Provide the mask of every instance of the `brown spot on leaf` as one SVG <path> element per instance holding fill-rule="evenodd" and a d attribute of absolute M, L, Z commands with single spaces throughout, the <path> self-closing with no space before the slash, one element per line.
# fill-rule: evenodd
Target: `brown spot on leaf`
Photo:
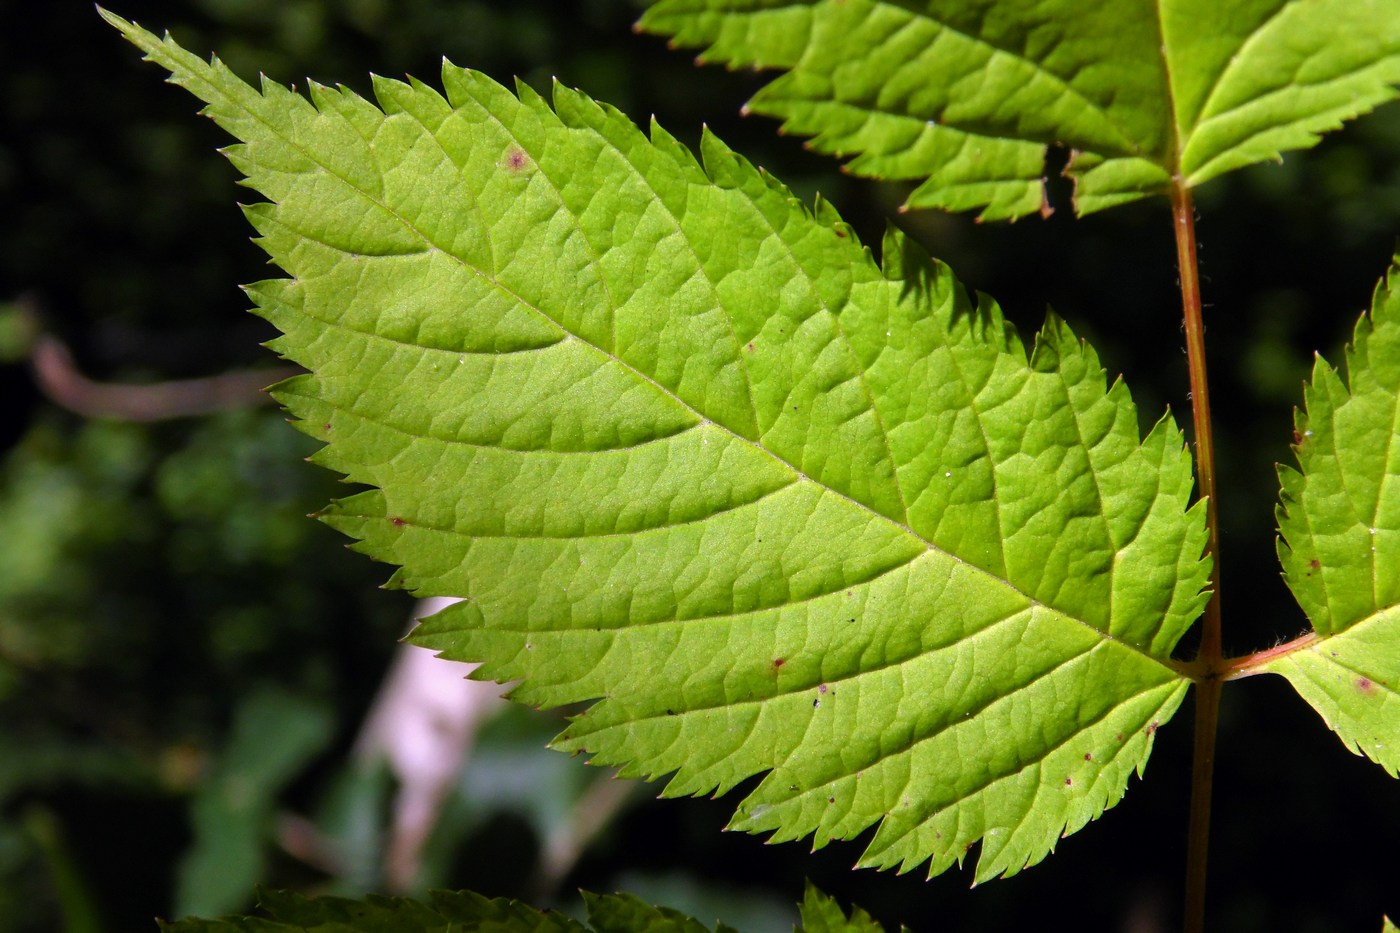
<path fill-rule="evenodd" d="M 1086 752 L 1083 757 L 1083 760 L 1087 762 L 1093 760 L 1092 753 L 1088 753 Z"/>
<path fill-rule="evenodd" d="M 1369 695 L 1375 693 L 1375 684 L 1368 678 L 1363 676 L 1356 679 L 1355 684 L 1356 689 L 1361 693 Z"/>
<path fill-rule="evenodd" d="M 1067 776 L 1064 780 L 1065 786 L 1072 786 L 1073 782 L 1072 778 Z"/>
<path fill-rule="evenodd" d="M 401 517 L 395 516 L 390 518 L 391 525 L 399 526 L 403 526 L 407 524 L 406 520 Z"/>
<path fill-rule="evenodd" d="M 1309 565 L 1311 569 L 1315 570 L 1320 569 L 1320 561 L 1314 558 L 1309 561 Z"/>
<path fill-rule="evenodd" d="M 775 670 L 781 668 L 787 661 L 783 658 L 776 658 L 771 662 L 772 666 Z"/>
<path fill-rule="evenodd" d="M 1157 730 L 1160 724 L 1154 721 L 1146 728 L 1145 733 L 1150 736 L 1154 734 Z"/>
<path fill-rule="evenodd" d="M 528 170 L 532 166 L 532 161 L 527 153 L 517 145 L 511 145 L 500 162 L 501 168 L 510 174 L 520 174 Z"/>
<path fill-rule="evenodd" d="M 824 694 L 829 692 L 829 688 L 827 684 L 823 683 L 818 686 L 818 691 Z"/>

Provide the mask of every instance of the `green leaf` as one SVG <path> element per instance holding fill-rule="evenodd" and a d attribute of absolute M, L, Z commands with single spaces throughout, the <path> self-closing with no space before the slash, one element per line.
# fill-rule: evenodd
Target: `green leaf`
<path fill-rule="evenodd" d="M 598 895 L 585 892 L 583 896 L 590 924 L 600 933 L 701 933 L 707 933 L 707 927 L 699 921 L 672 909 L 652 906 L 631 895 Z M 734 933 L 733 929 L 721 923 L 716 926 L 716 933 Z"/>
<path fill-rule="evenodd" d="M 806 933 L 882 933 L 883 928 L 865 911 L 856 906 L 848 917 L 836 901 L 819 890 L 808 881 L 801 907 L 801 929 Z"/>
<path fill-rule="evenodd" d="M 1285 676 L 1351 750 L 1373 759 L 1394 776 L 1400 766 L 1400 530 L 1400 328 L 1400 258 L 1377 290 L 1370 315 L 1361 317 L 1346 355 L 1347 382 L 1319 356 L 1305 394 L 1306 410 L 1295 415 L 1295 448 L 1300 470 L 1280 466 L 1279 551 L 1287 583 L 1312 622 L 1317 638 L 1259 667 Z"/>
<path fill-rule="evenodd" d="M 230 917 L 217 920 L 189 919 L 161 925 L 169 933 L 355 933 L 577 933 L 708 933 L 709 928 L 699 921 L 671 909 L 651 906 L 628 894 L 598 895 L 583 892 L 588 919 L 586 924 L 554 911 L 539 911 L 521 902 L 502 898 L 490 899 L 473 892 L 430 892 L 431 904 L 402 897 L 370 896 L 361 900 L 332 897 L 308 898 L 292 893 L 266 890 L 259 894 L 259 904 L 267 917 Z M 882 928 L 863 911 L 855 908 L 849 921 L 836 903 L 809 884 L 802 907 L 803 930 L 813 933 L 881 933 Z M 721 922 L 714 927 L 714 933 L 736 933 Z"/>
<path fill-rule="evenodd" d="M 270 83 L 259 93 L 228 73 L 113 17 L 112 23 L 209 105 L 205 112 L 245 142 L 228 155 L 270 202 L 246 209 L 267 251 L 294 278 L 252 286 L 259 310 L 285 334 L 274 347 L 312 371 L 277 390 L 305 430 L 328 443 L 316 460 L 373 489 L 334 504 L 323 516 L 373 557 L 402 566 L 393 581 L 417 593 L 465 599 L 422 625 L 414 639 L 453 658 L 484 661 L 476 677 L 521 681 L 512 696 L 541 707 L 597 700 L 555 743 L 633 776 L 670 776 L 665 795 L 726 792 L 753 775 L 766 775 L 740 806 L 734 827 L 823 844 L 881 824 L 861 864 L 944 871 L 981 839 L 978 880 L 1018 871 L 1119 799 L 1189 684 L 1169 654 L 1204 604 L 1204 510 L 1189 507 L 1192 464 L 1169 417 L 1141 441 L 1136 410 L 1121 381 L 1108 388 L 1096 356 L 1052 316 L 1030 354 L 990 300 L 972 301 L 944 267 L 892 232 L 879 266 L 827 204 L 807 211 L 785 188 L 706 135 L 700 161 L 656 125 L 648 137 L 616 111 L 557 86 L 552 107 L 524 85 L 515 96 L 482 75 L 445 65 L 446 98 L 422 84 L 375 79 L 379 108 L 346 91 L 311 85 L 312 103 Z"/>
<path fill-rule="evenodd" d="M 927 0 L 660 0 L 640 20 L 643 29 L 672 35 L 676 44 L 705 48 L 699 60 L 787 71 L 755 96 L 747 109 L 781 119 L 787 131 L 812 136 L 815 149 L 851 159 L 849 170 L 868 177 L 921 180 L 906 206 L 981 211 L 984 219 L 1014 218 L 1042 210 L 1046 145 L 1070 149 L 1076 211 L 1083 214 L 1164 191 L 1176 176 L 1191 188 L 1227 171 L 1312 146 L 1322 134 L 1394 97 L 1400 78 L 1400 4 L 1389 0 Z"/>

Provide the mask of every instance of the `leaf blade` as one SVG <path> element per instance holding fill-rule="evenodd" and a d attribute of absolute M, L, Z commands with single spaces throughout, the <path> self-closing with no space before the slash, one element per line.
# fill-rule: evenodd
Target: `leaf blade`
<path fill-rule="evenodd" d="M 1181 173 L 1192 187 L 1233 169 L 1266 160 L 1279 160 L 1283 151 L 1310 148 L 1325 133 L 1395 97 L 1395 84 L 1400 83 L 1400 18 L 1393 5 L 1382 2 L 1262 3 L 1257 1 L 1241 9 L 1200 6 L 1191 10 L 1192 16 L 1204 13 L 1211 21 L 1182 17 L 1181 34 L 1190 32 L 1216 45 L 1223 34 L 1239 37 L 1233 57 L 1221 64 L 1213 55 L 1209 72 L 1214 74 L 1210 90 L 1182 136 Z M 1190 74 L 1190 66 L 1184 64 L 1179 73 Z M 1240 21 L 1256 28 L 1239 29 Z"/>
<path fill-rule="evenodd" d="M 1142 443 L 1126 389 L 1107 386 L 1095 355 L 1052 319 L 1029 355 L 991 302 L 972 302 L 946 270 L 893 233 L 879 267 L 827 205 L 808 212 L 781 186 L 707 135 L 698 161 L 655 126 L 649 139 L 618 113 L 559 87 L 552 108 L 526 87 L 514 95 L 480 75 L 444 66 L 445 97 L 419 83 L 375 82 L 382 111 L 346 92 L 313 86 L 311 104 L 278 90 L 244 91 L 232 76 L 128 26 L 128 37 L 212 100 L 211 116 L 247 137 L 230 155 L 270 203 L 248 209 L 263 245 L 294 278 L 249 289 L 261 312 L 284 333 L 274 346 L 313 371 L 282 386 L 277 395 L 325 447 L 316 460 L 373 489 L 332 505 L 323 515 L 374 558 L 398 564 L 397 585 L 466 600 L 423 624 L 414 638 L 453 656 L 485 661 L 478 676 L 522 681 L 514 696 L 542 706 L 598 699 L 558 742 L 651 778 L 673 771 L 667 793 L 702 793 L 769 772 L 738 818 L 749 828 L 835 839 L 882 820 L 871 863 L 947 867 L 982 838 L 979 879 L 1012 873 L 1045 856 L 1059 838 L 1117 801 L 1188 685 L 1168 655 L 1202 606 L 1204 513 L 1189 506 L 1191 464 L 1168 418 Z M 862 798 L 840 819 L 807 791 L 835 779 L 854 789 L 861 768 L 906 769 L 960 790 L 947 800 L 923 785 L 896 819 L 897 799 Z M 991 750 L 964 765 L 937 744 L 968 742 L 968 721 Z M 909 757 L 882 748 L 886 718 L 905 733 Z M 834 730 L 825 744 L 804 741 L 820 714 Z M 988 820 L 959 819 L 985 802 Z M 787 767 L 809 786 L 784 784 Z M 832 758 L 844 744 L 860 759 Z"/>
<path fill-rule="evenodd" d="M 672 35 L 674 43 L 704 48 L 700 59 L 786 71 L 752 100 L 749 109 L 783 120 L 785 130 L 813 136 L 813 147 L 843 158 L 854 155 L 848 170 L 871 177 L 922 181 L 905 206 L 982 211 L 981 219 L 1012 219 L 1046 209 L 1042 189 L 1046 146 L 1059 145 L 1072 153 L 1067 173 L 1076 181 L 1075 208 L 1080 215 L 1166 191 L 1175 176 L 1193 187 L 1227 171 L 1313 145 L 1320 135 L 1394 97 L 1400 80 L 1400 12 L 1384 1 L 1299 3 L 1281 0 L 1218 4 L 1197 0 L 1141 0 L 1107 3 L 982 2 L 890 0 L 660 0 L 641 17 L 643 29 Z"/>
<path fill-rule="evenodd" d="M 1297 651 L 1282 654 L 1259 668 L 1285 676 L 1350 749 L 1374 760 L 1394 776 L 1400 765 L 1400 752 L 1394 740 L 1400 733 L 1400 700 L 1394 685 L 1400 682 L 1400 524 L 1395 484 L 1400 478 L 1400 274 L 1400 257 L 1378 288 L 1371 311 L 1360 319 L 1346 353 L 1346 382 L 1320 357 L 1305 391 L 1305 410 L 1295 414 L 1297 470 L 1281 467 L 1278 551 L 1286 582 L 1312 622 L 1318 638 Z"/>

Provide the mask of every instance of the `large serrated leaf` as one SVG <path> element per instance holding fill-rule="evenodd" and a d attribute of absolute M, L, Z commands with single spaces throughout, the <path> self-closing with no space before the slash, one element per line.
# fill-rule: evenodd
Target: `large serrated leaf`
<path fill-rule="evenodd" d="M 1378 289 L 1371 312 L 1359 321 L 1346 356 L 1347 382 L 1320 357 L 1305 392 L 1306 411 L 1296 414 L 1295 445 L 1300 470 L 1280 466 L 1281 491 L 1279 555 L 1288 585 L 1313 623 L 1316 639 L 1259 667 L 1284 675 L 1352 750 L 1362 753 L 1395 774 L 1400 765 L 1400 541 L 1400 259 Z"/>
<path fill-rule="evenodd" d="M 1166 190 L 1174 177 L 1193 187 L 1225 172 L 1313 145 L 1319 135 L 1395 96 L 1400 77 L 1400 4 L 1389 0 L 947 0 L 661 0 L 643 15 L 642 28 L 672 35 L 680 45 L 703 47 L 702 60 L 788 71 L 753 98 L 748 108 L 783 120 L 786 130 L 813 136 L 817 150 L 854 158 L 848 168 L 861 175 L 922 181 L 907 206 L 980 211 L 986 219 L 1016 218 L 1042 209 L 1045 150 L 1049 143 L 1071 149 L 1076 211 L 1086 213 Z"/>
<path fill-rule="evenodd" d="M 667 795 L 726 791 L 752 775 L 767 775 L 740 807 L 735 826 L 823 843 L 881 824 L 862 863 L 943 871 L 980 839 L 979 880 L 1020 870 L 1119 799 L 1189 684 L 1169 653 L 1204 604 L 1203 509 L 1190 508 L 1191 462 L 1169 417 L 1141 441 L 1135 408 L 1121 382 L 1107 388 L 1096 356 L 1052 317 L 1029 355 L 991 302 L 973 303 L 947 270 L 892 233 L 879 266 L 826 204 L 808 212 L 786 189 L 706 135 L 702 163 L 656 126 L 648 137 L 616 111 L 560 87 L 551 106 L 523 85 L 515 96 L 480 74 L 444 66 L 445 98 L 426 86 L 376 79 L 379 108 L 346 91 L 311 86 L 312 103 L 271 84 L 258 93 L 228 73 L 113 17 L 128 37 L 209 105 L 205 112 L 242 140 L 228 155 L 269 202 L 247 209 L 266 249 L 292 277 L 250 288 L 261 312 L 285 334 L 274 346 L 312 371 L 277 390 L 304 429 L 327 442 L 317 460 L 372 490 L 334 504 L 324 515 L 370 555 L 400 565 L 399 586 L 465 600 L 422 625 L 414 639 L 455 658 L 483 661 L 478 677 L 521 681 L 514 698 L 544 707 L 597 699 L 557 742 L 632 775 L 671 775 Z"/>

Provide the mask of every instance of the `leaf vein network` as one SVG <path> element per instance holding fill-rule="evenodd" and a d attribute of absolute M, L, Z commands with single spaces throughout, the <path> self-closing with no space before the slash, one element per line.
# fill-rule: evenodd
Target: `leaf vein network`
<path fill-rule="evenodd" d="M 254 112 L 221 93 L 222 97 L 263 124 L 272 135 L 300 153 L 323 171 L 397 220 L 432 248 L 494 286 L 564 333 L 572 333 L 545 310 L 536 306 L 489 274 L 434 242 L 418 227 L 382 199 L 367 191 L 325 163 L 298 141 L 287 136 L 282 130 Z M 609 351 L 577 335 L 573 335 L 584 345 L 630 372 L 703 421 L 710 421 L 738 441 L 750 444 L 807 482 L 816 482 L 796 466 L 765 447 L 746 438 L 720 423 L 707 418 L 690 404 L 650 376 Z M 823 491 L 836 496 L 878 520 L 890 523 L 923 544 L 927 549 L 937 551 L 960 563 L 967 564 L 961 557 L 943 550 L 913 530 L 907 523 L 898 521 L 839 491 L 818 483 Z M 1110 634 L 1085 621 L 1064 613 L 1056 613 L 1094 632 L 1105 641 L 1119 644 L 1173 671 L 1174 667 L 1164 659 L 1157 658 L 1141 648 L 1120 641 Z M 1044 605 L 1009 580 L 980 568 L 976 569 L 1036 605 Z M 260 100 L 268 100 L 260 94 Z"/>
<path fill-rule="evenodd" d="M 830 317 L 856 373 L 861 393 L 874 420 L 884 451 L 901 508 L 899 523 L 907 527 L 910 523 L 907 499 L 899 474 L 888 432 L 868 379 L 868 374 L 846 333 L 840 314 L 831 308 L 812 277 L 793 251 L 792 246 L 753 201 L 746 199 L 746 204 L 771 233 L 793 265 L 806 280 L 820 310 Z M 860 251 L 852 264 L 870 261 L 866 252 Z M 804 204 L 800 209 L 804 218 L 811 219 Z M 859 414 L 853 414 L 849 420 L 854 420 Z M 747 375 L 747 365 L 743 367 Z"/>
<path fill-rule="evenodd" d="M 967 633 L 953 641 L 923 649 L 901 658 L 864 667 L 849 674 L 833 677 L 824 676 L 814 681 L 807 681 L 769 694 L 688 707 L 680 710 L 631 715 L 628 722 L 638 722 L 674 718 L 753 705 L 758 706 L 784 698 L 804 694 L 823 684 L 832 689 L 831 698 L 836 696 L 835 688 L 875 675 L 904 666 L 919 657 L 957 648 L 963 643 L 987 634 L 999 627 L 1014 622 L 1024 622 L 1026 614 L 1034 610 L 1028 605 L 1000 618 L 991 620 L 981 628 Z M 744 615 L 780 611 L 797 603 L 791 603 L 742 613 L 682 620 L 660 620 L 660 624 L 693 621 L 714 621 L 740 618 Z M 997 700 L 1034 685 L 1036 681 L 1050 674 L 1053 670 L 1036 675 L 1031 681 L 1014 688 L 1010 694 L 1000 694 L 981 706 L 974 708 L 970 715 L 980 711 Z M 1082 656 L 1098 645 L 1091 645 L 1074 657 Z M 868 586 L 874 579 L 856 585 Z M 949 722 L 944 728 L 957 724 Z"/>
<path fill-rule="evenodd" d="M 1287 11 L 1292 4 L 1286 0 L 1276 7 L 1235 49 L 1226 65 L 1216 73 L 1209 89 L 1201 99 L 1201 104 L 1193 118 L 1196 122 L 1193 131 L 1218 118 L 1228 115 L 1245 106 L 1255 103 L 1262 98 L 1256 98 L 1246 101 L 1218 114 L 1211 115 L 1204 122 L 1200 122 L 1200 114 L 1209 112 L 1213 102 L 1230 74 L 1238 63 L 1245 48 L 1253 42 L 1263 42 L 1261 38 L 1270 25 Z M 1335 80 L 1335 76 L 1322 82 L 1315 82 L 1319 84 Z M 1158 0 L 1159 10 L 1166 0 Z"/>
<path fill-rule="evenodd" d="M 1372 678 L 1371 672 L 1360 669 L 1333 656 L 1329 656 L 1324 660 L 1360 677 L 1365 677 L 1371 684 L 1372 688 L 1377 688 L 1392 697 L 1400 698 L 1400 689 L 1394 685 L 1386 683 L 1382 680 Z M 1316 654 L 1320 652 L 1326 640 L 1320 640 L 1307 648 Z"/>
<path fill-rule="evenodd" d="M 1346 432 L 1345 427 L 1337 422 L 1343 408 L 1354 398 L 1349 387 L 1333 369 L 1332 374 L 1341 390 L 1341 398 L 1336 400 L 1329 399 L 1327 415 L 1334 444 L 1333 452 L 1327 457 L 1333 464 L 1349 510 L 1359 519 L 1363 499 L 1353 491 L 1345 461 L 1335 443 L 1339 430 L 1343 436 Z M 1365 558 L 1370 568 L 1371 607 L 1379 608 L 1378 584 L 1374 545 Z M 1373 540 L 1375 535 L 1374 518 L 1378 504 L 1372 507 L 1369 521 L 1361 522 Z M 1328 616 L 1333 615 L 1330 599 L 1327 606 Z M 1336 624 L 1337 620 L 1333 618 L 1331 623 Z M 1312 525 L 1309 515 L 1308 525 Z M 1347 629 L 1353 623 L 1347 623 Z"/>
<path fill-rule="evenodd" d="M 589 131 L 608 148 L 615 152 L 637 180 L 654 196 L 654 203 L 658 204 L 671 219 L 676 235 L 684 245 L 694 261 L 694 268 L 703 276 L 707 289 L 713 300 L 713 306 L 721 312 L 736 350 L 742 345 L 733 320 L 727 309 L 719 299 L 717 286 L 700 258 L 693 241 L 670 206 L 653 185 L 648 177 L 616 143 L 607 135 L 587 127 L 573 127 L 551 109 L 551 114 L 567 129 Z M 755 429 L 761 432 L 762 421 L 757 410 L 751 373 L 742 353 L 737 353 L 736 360 L 744 379 L 746 396 Z M 655 143 L 648 139 L 647 144 L 655 147 Z M 640 128 L 632 126 L 634 130 L 640 134 Z"/>
<path fill-rule="evenodd" d="M 956 28 L 925 11 L 915 12 L 910 10 L 911 15 L 925 18 L 939 29 L 960 37 L 973 44 L 981 46 L 991 51 L 993 55 L 1001 55 L 1026 65 L 1035 73 L 1044 77 L 1060 88 L 1062 94 L 1078 102 L 1084 109 L 1094 113 L 1118 136 L 1121 148 L 1118 154 L 1124 156 L 1141 156 L 1141 148 L 1126 130 L 1100 103 L 1093 100 L 1076 88 L 1069 80 L 1034 60 L 1009 47 L 997 44 L 982 36 L 973 34 Z M 998 129 L 995 138 L 1008 138 L 1045 145 L 1044 139 L 1030 134 L 1014 134 Z M 904 6 L 896 3 L 879 2 L 881 6 Z M 1067 145 L 1074 145 L 1075 140 L 1065 139 L 1059 141 Z M 988 135 L 975 130 L 963 130 L 976 135 Z"/>
<path fill-rule="evenodd" d="M 659 434 L 644 441 L 612 447 L 597 446 L 565 450 L 547 447 L 513 447 L 427 433 L 414 432 L 384 419 L 355 410 L 352 406 L 326 402 L 334 409 L 352 417 L 388 431 L 393 431 L 406 437 L 433 441 L 441 444 L 484 450 L 491 450 L 524 456 L 552 456 L 565 457 L 615 454 L 638 450 L 644 447 L 673 440 L 687 433 L 702 429 L 707 422 L 699 422 L 681 427 L 669 434 Z"/>
<path fill-rule="evenodd" d="M 932 550 L 927 550 L 878 570 L 865 579 L 843 582 L 838 586 L 797 599 L 741 610 L 702 615 L 653 619 L 642 622 L 623 621 L 612 627 L 590 626 L 596 630 L 616 633 L 639 628 L 700 623 L 720 623 L 787 610 L 830 598 L 843 591 L 851 591 L 868 587 L 881 578 L 901 570 L 930 555 L 942 553 Z M 527 627 L 493 624 L 491 630 L 525 635 L 536 634 L 568 634 L 577 632 L 578 628 L 570 626 L 556 627 L 531 626 Z"/>
<path fill-rule="evenodd" d="M 571 534 L 516 534 L 464 531 L 454 527 L 446 527 L 403 517 L 398 517 L 398 523 L 446 535 L 476 540 L 543 541 L 577 541 L 616 538 L 630 538 L 646 533 L 655 533 L 697 525 L 746 509 L 759 507 L 767 499 L 798 484 L 800 480 L 795 477 L 788 482 L 764 491 L 755 498 L 747 501 L 727 504 L 723 507 L 696 518 L 643 527 L 628 531 L 599 532 Z"/>
<path fill-rule="evenodd" d="M 1095 727 L 1137 698 L 1161 688 L 1163 683 L 1146 688 L 1133 695 L 1121 698 L 1117 704 L 1109 707 L 1091 721 L 1076 728 L 1042 753 L 1010 770 L 997 774 L 990 774 L 981 783 L 952 800 L 926 818 L 903 829 L 895 837 L 895 841 L 905 838 L 943 811 L 986 790 L 996 783 L 1016 776 L 1030 768 L 1041 768 L 1045 759 Z M 1033 685 L 1033 681 L 1005 696 L 1009 697 Z M 924 741 L 936 738 L 936 733 L 910 745 L 911 749 Z M 1083 654 L 1067 659 L 1062 666 L 1072 663 Z M 1152 711 L 1155 716 L 1165 706 L 1165 702 Z M 1141 717 L 1141 723 L 1150 720 L 1152 715 Z M 1089 650 L 1096 650 L 1102 646 L 1094 645 Z M 1124 742 L 1119 745 L 1120 750 L 1128 743 Z M 1042 676 L 1055 673 L 1053 669 Z M 1115 750 L 1114 757 L 1119 753 Z"/>
<path fill-rule="evenodd" d="M 1340 118 L 1330 127 L 1313 125 L 1313 121 L 1328 113 L 1345 112 L 1357 106 L 1354 98 L 1342 104 L 1322 110 L 1309 110 L 1286 122 L 1271 122 L 1254 129 L 1249 135 L 1232 143 L 1230 147 L 1213 155 L 1210 160 L 1199 166 L 1193 174 L 1199 175 L 1216 162 L 1233 154 L 1259 138 L 1274 133 L 1296 129 L 1316 137 L 1321 133 L 1340 124 Z M 1363 65 L 1343 74 L 1331 76 L 1317 81 L 1306 83 L 1295 82 L 1289 85 L 1239 103 L 1227 110 L 1212 115 L 1197 125 L 1195 131 L 1232 117 L 1241 111 L 1274 98 L 1291 100 L 1300 97 L 1299 89 L 1322 87 L 1371 69 L 1371 65 Z"/>

